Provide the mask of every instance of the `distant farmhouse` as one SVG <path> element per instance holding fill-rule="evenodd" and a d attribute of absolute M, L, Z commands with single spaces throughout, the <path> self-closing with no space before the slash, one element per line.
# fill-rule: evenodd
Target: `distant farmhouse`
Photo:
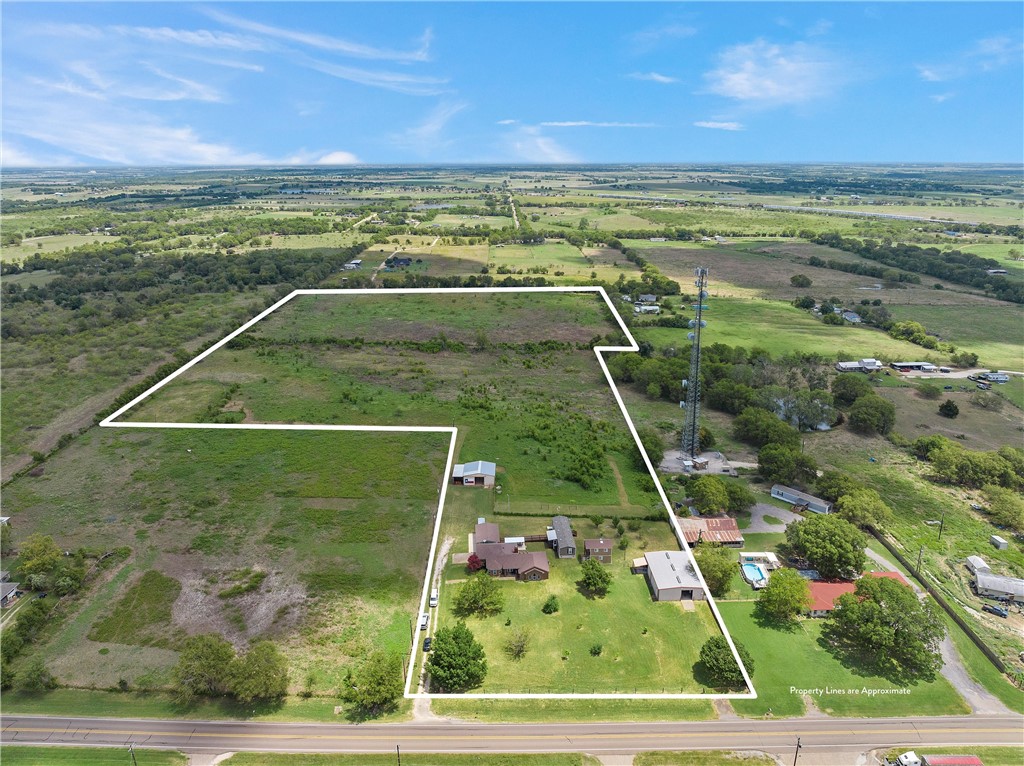
<path fill-rule="evenodd" d="M 861 372 L 870 373 L 882 369 L 883 365 L 877 359 L 869 358 L 856 361 L 839 362 L 835 365 L 835 369 L 839 372 Z"/>
<path fill-rule="evenodd" d="M 453 468 L 452 480 L 454 485 L 473 486 L 481 486 L 487 488 L 493 487 L 495 483 L 496 463 L 484 461 L 475 461 L 464 464 L 455 464 Z"/>
<path fill-rule="evenodd" d="M 659 551 L 647 553 L 644 557 L 634 559 L 632 569 L 633 573 L 646 575 L 654 601 L 704 600 L 706 596 L 693 564 L 686 553 L 682 551 Z"/>

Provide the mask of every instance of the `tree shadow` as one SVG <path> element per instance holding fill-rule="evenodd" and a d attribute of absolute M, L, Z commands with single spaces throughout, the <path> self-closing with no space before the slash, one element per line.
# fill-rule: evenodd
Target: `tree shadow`
<path fill-rule="evenodd" d="M 765 614 L 759 603 L 755 605 L 752 614 L 753 619 L 759 627 L 783 633 L 793 633 L 802 632 L 803 628 L 798 619 L 784 620 L 771 615 Z"/>
<path fill-rule="evenodd" d="M 387 705 L 372 708 L 350 707 L 345 710 L 344 718 L 351 723 L 363 723 L 374 720 L 394 712 L 398 709 L 398 703 L 396 701 Z"/>
<path fill-rule="evenodd" d="M 927 683 L 935 680 L 938 674 L 934 669 L 928 672 L 914 672 L 890 657 L 852 645 L 825 628 L 817 640 L 818 645 L 855 676 L 865 678 L 881 678 L 895 685 L 902 687 L 914 686 L 920 683 Z"/>
<path fill-rule="evenodd" d="M 718 679 L 714 677 L 706 666 L 703 661 L 699 660 L 692 665 L 692 671 L 695 681 L 703 687 L 707 693 L 722 693 L 738 691 L 742 692 L 746 690 L 746 685 L 742 683 L 736 686 L 721 686 Z"/>

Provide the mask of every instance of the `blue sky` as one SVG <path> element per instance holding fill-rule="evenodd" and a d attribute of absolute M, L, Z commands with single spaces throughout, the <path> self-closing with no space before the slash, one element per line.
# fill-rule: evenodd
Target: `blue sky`
<path fill-rule="evenodd" d="M 1021 162 L 1024 133 L 1024 3 L 370 3 L 3 3 L 3 165 L 191 165 L 423 163 L 926 161 Z"/>

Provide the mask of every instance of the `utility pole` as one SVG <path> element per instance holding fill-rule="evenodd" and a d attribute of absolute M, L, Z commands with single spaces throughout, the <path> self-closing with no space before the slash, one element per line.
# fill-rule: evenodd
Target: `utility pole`
<path fill-rule="evenodd" d="M 134 755 L 133 743 L 129 743 L 129 751 L 131 758 L 133 766 L 138 766 L 135 754 Z"/>
<path fill-rule="evenodd" d="M 801 738 L 798 736 L 796 744 L 793 766 L 797 766 L 797 761 L 799 756 L 799 752 L 802 747 L 801 742 Z"/>
<path fill-rule="evenodd" d="M 917 563 L 917 567 L 918 574 L 921 570 L 921 566 L 923 550 L 923 544 L 919 549 L 919 553 Z"/>
<path fill-rule="evenodd" d="M 397 763 L 398 766 L 401 766 L 400 747 L 399 745 L 396 745 Z"/>
<path fill-rule="evenodd" d="M 940 525 L 939 529 L 938 540 L 941 540 L 942 535 L 944 527 L 944 523 L 945 509 L 943 509 L 942 515 L 940 521 Z"/>

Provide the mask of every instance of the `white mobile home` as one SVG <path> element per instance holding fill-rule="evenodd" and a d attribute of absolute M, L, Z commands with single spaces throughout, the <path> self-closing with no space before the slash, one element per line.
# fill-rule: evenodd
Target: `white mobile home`
<path fill-rule="evenodd" d="M 1007 577 L 993 574 L 989 572 L 981 572 L 976 575 L 975 587 L 979 596 L 1013 601 L 1017 603 L 1024 603 L 1024 579 Z"/>
<path fill-rule="evenodd" d="M 831 513 L 833 504 L 830 502 L 787 486 L 776 484 L 771 488 L 771 496 L 781 500 L 792 505 L 801 505 L 806 506 L 808 510 L 818 513 Z"/>

